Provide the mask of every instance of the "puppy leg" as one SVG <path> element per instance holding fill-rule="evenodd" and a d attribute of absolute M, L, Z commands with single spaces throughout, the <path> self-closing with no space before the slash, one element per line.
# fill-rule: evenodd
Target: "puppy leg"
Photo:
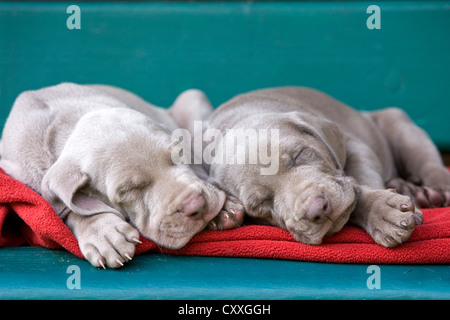
<path fill-rule="evenodd" d="M 422 208 L 446 206 L 450 206 L 450 173 L 444 166 L 438 150 L 431 140 L 429 136 L 410 119 L 406 113 L 399 109 L 395 108 L 387 109 L 371 113 L 372 118 L 388 141 L 395 160 L 396 166 L 401 177 L 406 181 L 404 182 L 398 179 L 388 181 L 387 185 L 396 188 L 400 191 L 410 192 L 413 196 L 414 203 Z"/>
<path fill-rule="evenodd" d="M 85 258 L 95 267 L 104 267 L 117 268 L 122 266 L 134 256 L 136 243 L 140 243 L 138 231 L 129 224 L 115 214 L 109 213 L 103 213 L 90 216 L 79 215 L 71 211 L 65 219 L 65 223 L 74 234 L 78 241 L 80 249 Z"/>
<path fill-rule="evenodd" d="M 355 178 L 358 184 L 368 186 L 374 189 L 384 189 L 384 180 L 382 177 L 382 167 L 376 154 L 365 144 L 358 140 L 350 138 L 347 142 L 346 147 L 347 154 L 346 163 L 344 170 L 346 174 Z"/>
<path fill-rule="evenodd" d="M 169 114 L 181 128 L 187 129 L 193 136 L 194 133 L 194 121 L 202 121 L 206 119 L 213 111 L 213 107 L 210 102 L 206 96 L 202 91 L 195 89 L 191 89 L 183 92 L 178 96 L 173 104 L 169 109 Z"/>
<path fill-rule="evenodd" d="M 377 243 L 386 247 L 394 247 L 402 243 L 408 239 L 412 232 L 416 224 L 421 224 L 423 220 L 422 213 L 416 209 L 412 201 L 409 197 L 392 192 L 392 190 L 384 190 L 384 186 L 383 179 L 381 175 L 381 166 L 375 154 L 366 146 L 360 142 L 349 140 L 347 150 L 347 156 L 346 173 L 354 177 L 359 184 L 355 186 L 355 191 L 357 195 L 357 201 L 356 206 L 350 218 L 350 222 L 364 229 Z"/>

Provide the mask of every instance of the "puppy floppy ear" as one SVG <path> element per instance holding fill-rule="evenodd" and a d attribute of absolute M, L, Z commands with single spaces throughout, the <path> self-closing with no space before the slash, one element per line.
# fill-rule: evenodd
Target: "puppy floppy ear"
<path fill-rule="evenodd" d="M 72 160 L 63 158 L 59 158 L 50 168 L 45 175 L 41 183 L 42 197 L 50 203 L 60 217 L 64 218 L 67 213 L 66 207 L 77 214 L 86 215 L 92 215 L 106 212 L 115 214 L 122 217 L 122 214 L 115 209 L 109 206 L 100 200 L 87 196 L 79 191 L 88 185 L 90 181 L 89 174 L 81 172 L 80 167 Z"/>
<path fill-rule="evenodd" d="M 325 145 L 337 168 L 341 170 L 345 167 L 346 157 L 346 137 L 340 128 L 337 124 L 326 119 L 324 119 L 314 115 L 298 112 L 292 112 L 291 116 L 305 133 L 309 134 L 322 141 Z"/>

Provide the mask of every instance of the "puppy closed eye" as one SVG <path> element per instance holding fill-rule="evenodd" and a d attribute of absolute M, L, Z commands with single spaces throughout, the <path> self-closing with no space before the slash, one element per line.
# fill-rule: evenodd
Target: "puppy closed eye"
<path fill-rule="evenodd" d="M 314 151 L 310 148 L 306 147 L 304 148 L 303 148 L 299 151 L 293 154 L 293 155 L 290 161 L 290 167 L 298 167 L 298 166 L 307 164 L 311 161 L 315 159 L 316 155 Z"/>
<path fill-rule="evenodd" d="M 116 197 L 118 198 L 119 202 L 125 200 L 128 196 L 137 191 L 141 191 L 145 188 L 151 185 L 151 181 L 149 178 L 141 176 L 142 175 L 137 175 L 127 181 L 118 188 L 116 192 Z"/>

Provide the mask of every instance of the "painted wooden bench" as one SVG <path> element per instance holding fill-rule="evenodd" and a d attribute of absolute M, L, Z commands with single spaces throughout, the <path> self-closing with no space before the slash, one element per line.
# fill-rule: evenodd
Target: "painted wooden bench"
<path fill-rule="evenodd" d="M 71 3 L 0 2 L 0 123 L 4 123 L 15 98 L 21 91 L 57 84 L 64 81 L 111 84 L 131 90 L 154 104 L 166 107 L 185 89 L 198 88 L 205 91 L 215 106 L 239 93 L 258 88 L 286 85 L 300 85 L 318 88 L 359 109 L 371 110 L 388 106 L 397 106 L 407 111 L 415 121 L 427 131 L 442 151 L 450 152 L 450 130 L 448 124 L 450 117 L 450 36 L 450 2 L 415 1 L 411 2 L 377 2 L 380 14 L 368 9 L 374 2 L 300 2 L 192 2 L 76 3 L 80 11 L 67 10 Z M 448 265 L 380 265 L 381 289 L 370 289 L 368 265 L 347 265 L 286 261 L 230 258 L 178 257 L 153 254 L 139 256 L 122 270 L 100 270 L 64 251 L 25 247 L 0 249 L 0 298 L 27 299 L 78 299 L 297 299 L 306 298 L 395 299 L 450 299 L 450 269 Z M 378 22 L 381 29 L 368 28 Z"/>

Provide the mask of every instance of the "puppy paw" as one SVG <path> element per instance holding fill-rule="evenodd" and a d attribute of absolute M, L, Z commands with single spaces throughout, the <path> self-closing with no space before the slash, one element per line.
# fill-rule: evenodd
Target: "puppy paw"
<path fill-rule="evenodd" d="M 446 207 L 450 206 L 450 186 L 427 186 L 423 187 L 420 187 L 416 195 L 416 199 L 417 205 L 421 208 L 429 208 Z"/>
<path fill-rule="evenodd" d="M 135 252 L 135 247 L 137 243 L 141 243 L 139 240 L 139 233 L 136 229 L 119 217 L 113 214 L 101 214 L 93 216 L 86 217 L 85 226 L 77 236 L 80 249 L 86 259 L 95 267 L 110 268 L 117 268 L 121 267 L 133 257 Z"/>
<path fill-rule="evenodd" d="M 244 207 L 241 201 L 234 197 L 229 195 L 228 194 L 226 200 L 222 209 L 216 217 L 210 221 L 205 230 L 227 230 L 237 228 L 241 226 L 243 222 L 245 213 Z"/>
<path fill-rule="evenodd" d="M 422 224 L 423 220 L 423 216 L 421 212 L 415 208 L 413 201 L 407 196 L 398 194 L 389 190 L 384 190 L 380 191 L 376 191 L 376 196 L 371 207 L 367 222 L 366 229 L 377 244 L 390 248 L 394 247 L 408 240 L 416 225 Z"/>
<path fill-rule="evenodd" d="M 420 208 L 428 208 L 445 207 L 450 206 L 450 185 L 419 186 L 413 183 L 400 178 L 394 178 L 387 183 L 387 187 L 395 189 L 401 194 L 409 196 L 413 200 L 415 205 Z"/>

